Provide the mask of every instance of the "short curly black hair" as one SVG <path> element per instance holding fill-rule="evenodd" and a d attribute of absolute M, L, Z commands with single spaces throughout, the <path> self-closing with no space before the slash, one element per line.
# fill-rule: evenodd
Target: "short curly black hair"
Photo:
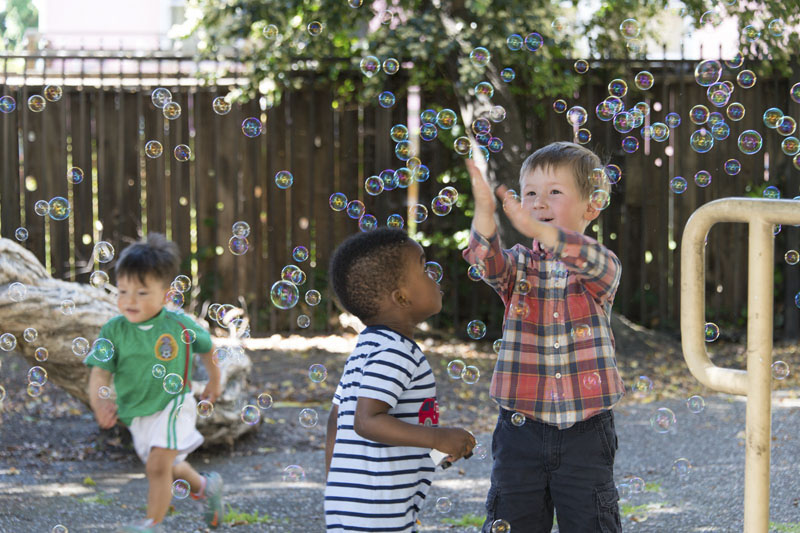
<path fill-rule="evenodd" d="M 148 275 L 169 285 L 178 274 L 180 266 L 180 254 L 177 245 L 159 233 L 149 233 L 145 240 L 130 245 L 123 250 L 115 266 L 116 278 L 136 276 L 144 284 Z"/>
<path fill-rule="evenodd" d="M 394 290 L 403 279 L 404 271 L 402 251 L 412 240 L 405 231 L 389 228 L 380 228 L 370 231 L 356 234 L 349 237 L 336 248 L 330 260 L 329 275 L 333 289 L 341 305 L 348 311 L 363 321 L 372 318 L 378 313 L 379 301 L 382 296 Z"/>

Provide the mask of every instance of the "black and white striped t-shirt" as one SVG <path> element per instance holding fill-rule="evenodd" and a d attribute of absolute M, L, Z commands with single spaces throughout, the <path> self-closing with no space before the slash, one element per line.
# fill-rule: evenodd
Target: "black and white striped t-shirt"
<path fill-rule="evenodd" d="M 418 345 L 406 337 L 385 326 L 369 326 L 360 333 L 355 349 L 348 358 L 333 401 L 338 407 L 337 432 L 324 501 L 327 530 L 334 531 L 403 532 L 416 531 L 416 519 L 430 485 L 434 467 L 427 448 L 388 445 L 364 439 L 354 431 L 354 417 L 358 397 L 365 397 L 382 401 L 392 406 L 388 413 L 409 424 L 438 425 L 438 409 L 434 377 L 430 366 Z"/>

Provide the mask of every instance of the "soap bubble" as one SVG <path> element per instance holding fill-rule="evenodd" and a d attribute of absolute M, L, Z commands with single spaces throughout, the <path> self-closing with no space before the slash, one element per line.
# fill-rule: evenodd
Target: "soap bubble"
<path fill-rule="evenodd" d="M 107 263 L 113 260 L 115 253 L 114 247 L 109 242 L 105 241 L 100 241 L 95 244 L 93 251 L 93 256 L 98 262 L 103 263 Z"/>
<path fill-rule="evenodd" d="M 145 154 L 150 158 L 157 158 L 161 156 L 163 152 L 163 146 L 160 142 L 155 140 L 150 140 L 145 145 Z"/>
<path fill-rule="evenodd" d="M 477 383 L 480 377 L 480 372 L 477 367 L 472 365 L 468 365 L 463 369 L 461 374 L 461 378 L 463 382 L 471 385 Z"/>
<path fill-rule="evenodd" d="M 448 376 L 452 379 L 461 379 L 462 373 L 467 366 L 464 360 L 456 359 L 449 362 L 447 366 L 447 372 Z"/>
<path fill-rule="evenodd" d="M 15 230 L 15 237 L 18 241 L 23 242 L 27 240 L 29 236 L 29 233 L 27 229 L 23 227 L 20 227 Z"/>
<path fill-rule="evenodd" d="M 512 414 L 510 418 L 513 425 L 519 427 L 524 425 L 526 420 L 526 419 L 525 415 L 519 412 L 516 412 Z"/>
<path fill-rule="evenodd" d="M 482 280 L 485 275 L 486 270 L 484 266 L 479 264 L 473 264 L 468 267 L 467 274 L 469 278 L 473 281 L 478 281 Z"/>
<path fill-rule="evenodd" d="M 277 187 L 281 189 L 286 189 L 292 186 L 293 182 L 293 177 L 292 173 L 286 170 L 281 170 L 276 173 L 274 180 Z"/>
<path fill-rule="evenodd" d="M 240 414 L 240 418 L 244 424 L 251 426 L 257 424 L 261 417 L 259 409 L 253 405 L 245 405 L 242 409 Z"/>
<path fill-rule="evenodd" d="M 507 47 L 512 51 L 518 51 L 522 48 L 523 44 L 523 39 L 521 35 L 517 34 L 511 34 L 506 40 Z"/>
<path fill-rule="evenodd" d="M 509 83 L 515 79 L 515 71 L 511 68 L 505 68 L 501 71 L 500 76 L 501 80 L 507 83 Z"/>
<path fill-rule="evenodd" d="M 171 490 L 172 496 L 178 499 L 184 499 L 188 497 L 190 492 L 190 484 L 185 480 L 181 479 L 177 479 L 172 483 Z"/>
<path fill-rule="evenodd" d="M 299 292 L 297 287 L 293 282 L 282 280 L 273 284 L 270 291 L 270 297 L 272 302 L 275 307 L 285 310 L 294 307 L 297 303 L 299 299 Z"/>
<path fill-rule="evenodd" d="M 741 152 L 750 155 L 754 154 L 760 151 L 763 142 L 760 134 L 754 130 L 747 130 L 739 135 L 738 141 L 738 145 Z"/>
<path fill-rule="evenodd" d="M 467 333 L 470 338 L 477 340 L 483 338 L 486 332 L 486 327 L 485 323 L 479 320 L 473 320 L 468 323 L 467 328 Z"/>
<path fill-rule="evenodd" d="M 231 108 L 231 103 L 223 97 L 219 96 L 214 98 L 212 102 L 212 108 L 215 113 L 219 115 L 226 115 L 230 112 Z"/>
<path fill-rule="evenodd" d="M 634 381 L 631 387 L 634 397 L 639 398 L 643 398 L 650 394 L 653 389 L 653 381 L 648 377 L 643 375 L 637 377 Z"/>
<path fill-rule="evenodd" d="M 46 101 L 44 97 L 38 94 L 34 94 L 28 98 L 27 104 L 30 111 L 35 112 L 41 112 L 45 109 L 46 105 Z"/>
<path fill-rule="evenodd" d="M 624 80 L 620 79 L 614 79 L 609 83 L 608 87 L 608 91 L 611 96 L 615 96 L 620 98 L 624 97 L 627 93 L 628 89 L 628 85 Z"/>
<path fill-rule="evenodd" d="M 67 170 L 66 176 L 68 181 L 73 184 L 78 184 L 82 182 L 84 178 L 84 173 L 82 169 L 78 167 L 72 167 Z"/>
<path fill-rule="evenodd" d="M 771 364 L 773 378 L 777 380 L 782 380 L 788 377 L 790 373 L 789 367 L 787 363 L 783 361 L 776 361 Z"/>
<path fill-rule="evenodd" d="M 164 88 L 157 88 L 152 91 L 151 96 L 151 100 L 154 106 L 158 108 L 163 109 L 166 104 L 172 100 L 172 94 L 168 89 Z"/>
<path fill-rule="evenodd" d="M 38 337 L 38 331 L 34 328 L 30 327 L 23 330 L 23 338 L 26 342 L 31 343 L 35 341 Z"/>
<path fill-rule="evenodd" d="M 484 67 L 490 62 L 491 56 L 490 52 L 484 47 L 477 47 L 472 50 L 469 57 L 474 66 Z"/>
<path fill-rule="evenodd" d="M 92 355 L 96 360 L 104 362 L 108 361 L 114 356 L 114 345 L 110 340 L 103 338 L 98 338 L 92 345 Z"/>
<path fill-rule="evenodd" d="M 711 184 L 712 178 L 711 174 L 708 171 L 702 170 L 695 173 L 694 180 L 697 186 L 702 188 L 706 187 Z"/>
<path fill-rule="evenodd" d="M 637 20 L 630 18 L 623 20 L 619 27 L 619 30 L 623 38 L 628 40 L 633 39 L 639 36 L 640 32 L 640 26 Z"/>
<path fill-rule="evenodd" d="M 311 318 L 304 314 L 300 314 L 302 315 L 298 315 L 296 322 L 298 326 L 299 327 L 304 329 L 309 327 L 311 324 Z"/>
<path fill-rule="evenodd" d="M 318 21 L 311 21 L 307 26 L 307 30 L 309 34 L 313 36 L 317 36 L 321 34 L 324 28 L 323 24 Z"/>
<path fill-rule="evenodd" d="M 174 120 L 180 117 L 182 113 L 182 107 L 176 102 L 172 101 L 165 104 L 162 110 L 163 116 L 169 120 Z"/>
<path fill-rule="evenodd" d="M 16 100 L 11 96 L 5 95 L 0 97 L 0 112 L 5 113 L 9 113 L 13 112 L 16 108 Z"/>
<path fill-rule="evenodd" d="M 164 391 L 170 394 L 177 394 L 183 390 L 184 385 L 183 378 L 179 375 L 175 373 L 168 373 L 163 379 L 163 383 L 162 383 Z"/>
<path fill-rule="evenodd" d="M 363 74 L 369 78 L 373 77 L 373 76 L 379 72 L 381 68 L 381 64 L 379 59 L 374 56 L 368 55 L 361 59 L 360 64 L 360 68 Z"/>
<path fill-rule="evenodd" d="M 11 333 L 3 333 L 0 337 L 0 348 L 4 351 L 11 351 L 15 349 L 17 345 L 17 340 L 15 336 Z"/>
<path fill-rule="evenodd" d="M 711 150 L 714 145 L 714 138 L 712 133 L 708 129 L 702 128 L 692 133 L 690 137 L 690 145 L 693 150 L 699 153 L 705 153 Z"/>
<path fill-rule="evenodd" d="M 425 265 L 424 269 L 426 273 L 431 279 L 437 283 L 440 283 L 443 277 L 443 269 L 440 264 L 434 261 L 428 261 Z"/>
<path fill-rule="evenodd" d="M 672 468 L 672 472 L 679 478 L 684 478 L 688 476 L 691 472 L 692 466 L 688 459 L 684 458 L 679 458 L 673 462 Z"/>
<path fill-rule="evenodd" d="M 667 126 L 673 129 L 677 127 L 681 124 L 681 118 L 679 114 L 673 112 L 666 115 L 665 119 Z"/>
<path fill-rule="evenodd" d="M 739 161 L 735 159 L 728 159 L 724 165 L 724 169 L 727 175 L 737 175 L 741 169 L 741 165 Z"/>
<path fill-rule="evenodd" d="M 228 242 L 228 247 L 231 253 L 236 256 L 240 256 L 245 254 L 249 249 L 249 241 L 244 237 L 240 237 L 233 235 Z"/>
<path fill-rule="evenodd" d="M 561 99 L 556 99 L 553 104 L 553 108 L 555 112 L 560 114 L 565 112 L 567 108 L 567 104 L 565 100 Z"/>
<path fill-rule="evenodd" d="M 70 299 L 65 299 L 60 302 L 60 309 L 61 313 L 68 316 L 73 314 L 75 310 L 75 302 Z"/>
<path fill-rule="evenodd" d="M 568 123 L 574 126 L 581 126 L 585 124 L 587 120 L 587 112 L 583 107 L 579 106 L 574 106 L 567 111 L 566 116 Z"/>
<path fill-rule="evenodd" d="M 676 419 L 673 411 L 668 408 L 663 407 L 657 409 L 650 419 L 651 427 L 658 433 L 664 434 L 669 432 L 676 424 Z"/>
<path fill-rule="evenodd" d="M 259 409 L 264 410 L 271 408 L 273 404 L 273 400 L 272 396 L 268 393 L 265 392 L 258 395 L 257 400 L 257 405 Z"/>
<path fill-rule="evenodd" d="M 636 87 L 641 90 L 647 90 L 651 89 L 654 84 L 654 78 L 653 74 L 648 71 L 642 71 L 635 75 L 634 82 Z"/>
<path fill-rule="evenodd" d="M 329 199 L 329 204 L 331 208 L 335 211 L 342 211 L 347 207 L 348 203 L 347 197 L 342 193 L 338 192 L 332 194 Z"/>
<path fill-rule="evenodd" d="M 176 160 L 180 162 L 185 162 L 190 160 L 192 155 L 191 149 L 188 145 L 184 144 L 179 144 L 173 149 L 173 154 Z"/>
<path fill-rule="evenodd" d="M 440 497 L 436 500 L 435 507 L 436 511 L 443 514 L 450 512 L 452 507 L 452 503 L 448 497 L 442 496 L 444 497 Z"/>
<path fill-rule="evenodd" d="M 166 370 L 165 366 L 159 363 L 157 363 L 152 366 L 151 372 L 152 376 L 156 379 L 163 379 L 166 375 Z"/>
<path fill-rule="evenodd" d="M 437 114 L 436 119 L 436 125 L 443 129 L 451 129 L 457 122 L 457 115 L 453 110 L 449 109 L 443 109 Z"/>
<path fill-rule="evenodd" d="M 389 91 L 384 91 L 379 94 L 378 98 L 378 102 L 380 106 L 384 108 L 388 108 L 392 107 L 395 103 L 396 99 L 395 95 Z"/>
<path fill-rule="evenodd" d="M 739 86 L 746 89 L 752 88 L 756 84 L 757 78 L 756 74 L 750 70 L 743 70 L 737 75 L 736 79 Z"/>
<path fill-rule="evenodd" d="M 694 73 L 696 82 L 700 85 L 706 87 L 718 82 L 722 73 L 722 66 L 719 60 L 707 60 L 699 62 L 696 66 Z"/>
<path fill-rule="evenodd" d="M 51 199 L 48 203 L 48 213 L 51 219 L 59 221 L 68 218 L 71 212 L 71 207 L 69 201 L 65 198 L 57 196 Z"/>
<path fill-rule="evenodd" d="M 796 265 L 800 259 L 800 253 L 796 250 L 788 250 L 784 256 L 785 262 L 790 265 Z"/>
<path fill-rule="evenodd" d="M 202 400 L 197 403 L 196 409 L 197 415 L 201 418 L 210 418 L 213 414 L 214 408 L 214 404 L 207 400 Z"/>
<path fill-rule="evenodd" d="M 319 304 L 321 300 L 321 294 L 316 290 L 311 290 L 307 291 L 304 298 L 307 304 L 311 306 L 315 306 Z"/>
<path fill-rule="evenodd" d="M 284 482 L 302 482 L 305 478 L 305 473 L 304 469 L 300 466 L 296 465 L 288 465 L 283 471 L 282 478 Z"/>
<path fill-rule="evenodd" d="M 574 70 L 579 74 L 585 74 L 589 69 L 589 63 L 583 59 L 579 59 L 575 61 L 573 66 Z"/>
<path fill-rule="evenodd" d="M 244 119 L 241 125 L 241 128 L 244 135 L 249 138 L 254 138 L 261 135 L 263 128 L 263 124 L 258 118 L 254 117 L 249 117 Z"/>
<path fill-rule="evenodd" d="M 535 52 L 539 50 L 544 42 L 542 37 L 538 32 L 533 32 L 525 36 L 524 43 L 527 49 L 532 52 Z"/>
<path fill-rule="evenodd" d="M 400 65 L 399 61 L 394 58 L 388 58 L 384 60 L 382 65 L 384 72 L 389 75 L 394 75 L 399 71 Z"/>
<path fill-rule="evenodd" d="M 694 414 L 698 414 L 704 410 L 705 406 L 705 401 L 700 395 L 694 395 L 689 397 L 686 402 L 688 410 Z"/>
<path fill-rule="evenodd" d="M 317 425 L 318 419 L 318 413 L 314 409 L 308 408 L 303 408 L 298 416 L 299 423 L 306 428 L 310 428 Z"/>
<path fill-rule="evenodd" d="M 763 121 L 766 127 L 773 129 L 777 129 L 779 121 L 784 118 L 784 114 L 782 110 L 776 107 L 773 107 L 766 110 L 763 115 Z"/>
<path fill-rule="evenodd" d="M 326 379 L 328 373 L 326 367 L 321 364 L 312 364 L 309 368 L 308 372 L 309 378 L 312 382 L 316 383 L 320 383 Z"/>
<path fill-rule="evenodd" d="M 38 216 L 44 216 L 48 214 L 49 210 L 49 203 L 45 200 L 37 200 L 34 205 L 34 211 Z"/>

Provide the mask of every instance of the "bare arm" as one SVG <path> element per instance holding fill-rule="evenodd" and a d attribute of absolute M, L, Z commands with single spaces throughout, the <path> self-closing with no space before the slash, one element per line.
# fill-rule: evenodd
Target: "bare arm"
<path fill-rule="evenodd" d="M 485 167 L 485 163 L 482 165 L 477 164 L 471 159 L 467 159 L 465 163 L 470 176 L 472 190 L 475 202 L 475 208 L 472 225 L 474 230 L 483 237 L 489 238 L 496 232 L 497 228 L 494 217 L 494 213 L 496 205 L 491 187 L 486 178 L 484 172 L 480 169 Z"/>
<path fill-rule="evenodd" d="M 209 380 L 201 396 L 204 399 L 213 403 L 221 396 L 222 392 L 220 383 L 221 375 L 220 369 L 214 364 L 212 355 L 213 349 L 208 352 L 199 355 L 209 376 Z"/>
<path fill-rule="evenodd" d="M 338 412 L 338 405 L 332 404 L 327 423 L 325 456 L 326 474 L 326 479 L 330 468 L 334 446 L 336 440 Z"/>
<path fill-rule="evenodd" d="M 110 386 L 112 378 L 112 373 L 99 367 L 92 367 L 89 380 L 88 392 L 89 402 L 99 426 L 104 429 L 112 428 L 117 422 L 117 408 L 114 400 L 100 398 L 98 392 L 101 386 Z"/>
<path fill-rule="evenodd" d="M 476 442 L 473 436 L 465 430 L 460 428 L 448 428 L 432 427 L 416 424 L 410 424 L 402 421 L 389 414 L 390 405 L 382 401 L 369 398 L 359 397 L 354 418 L 354 431 L 362 437 L 373 441 L 395 446 L 410 446 L 426 448 L 434 448 L 450 455 L 453 461 L 470 454 Z"/>

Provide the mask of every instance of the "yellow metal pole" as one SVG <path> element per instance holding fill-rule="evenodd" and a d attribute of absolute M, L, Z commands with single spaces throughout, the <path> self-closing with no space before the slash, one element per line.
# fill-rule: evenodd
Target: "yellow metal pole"
<path fill-rule="evenodd" d="M 748 303 L 747 340 L 747 367 L 748 385 L 746 411 L 746 442 L 744 524 L 745 533 L 767 533 L 769 525 L 770 457 L 771 421 L 771 374 L 773 327 L 773 294 L 774 244 L 773 225 L 760 218 L 754 218 L 749 222 Z"/>
<path fill-rule="evenodd" d="M 773 226 L 777 224 L 800 225 L 800 202 L 789 200 L 777 200 L 729 198 L 710 202 L 697 210 L 688 220 L 683 234 L 681 246 L 681 333 L 683 354 L 691 373 L 702 383 L 713 390 L 747 396 L 746 419 L 746 446 L 744 520 L 744 533 L 767 533 L 769 525 L 769 479 L 771 428 L 771 377 L 773 322 L 774 245 Z M 721 368 L 714 365 L 709 359 L 704 340 L 705 308 L 705 240 L 712 225 L 719 222 L 745 222 L 749 224 L 747 359 L 747 371 Z"/>

